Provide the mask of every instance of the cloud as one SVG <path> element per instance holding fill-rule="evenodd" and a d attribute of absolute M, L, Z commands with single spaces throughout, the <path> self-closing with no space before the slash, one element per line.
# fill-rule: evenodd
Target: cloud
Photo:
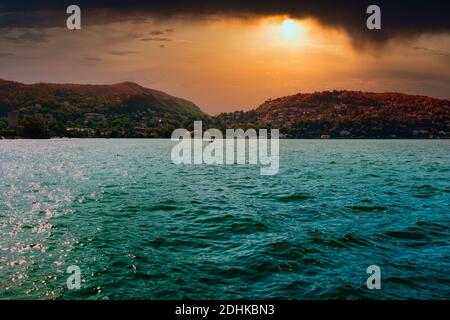
<path fill-rule="evenodd" d="M 162 35 L 165 33 L 163 31 L 157 30 L 153 30 L 155 31 L 151 31 L 150 34 L 153 35 Z"/>
<path fill-rule="evenodd" d="M 9 35 L 7 36 L 3 36 L 3 40 L 4 39 L 10 42 L 18 44 L 22 44 L 28 42 L 37 43 L 48 42 L 48 40 L 49 36 L 47 34 L 40 32 L 26 32 L 13 36 Z"/>
<path fill-rule="evenodd" d="M 425 53 L 427 53 L 431 55 L 438 56 L 450 57 L 450 52 L 440 51 L 442 50 L 436 50 L 424 47 L 414 46 L 416 47 L 412 47 L 413 49 L 417 51 L 421 51 Z"/>
<path fill-rule="evenodd" d="M 220 1 L 206 0 L 160 0 L 150 1 L 76 0 L 82 11 L 83 23 L 90 24 L 106 24 L 119 21 L 142 19 L 151 17 L 165 19 L 177 16 L 186 16 L 197 19 L 207 16 L 231 16 L 245 19 L 270 15 L 288 15 L 294 18 L 312 18 L 324 25 L 341 29 L 347 32 L 352 38 L 355 44 L 374 43 L 382 43 L 390 39 L 400 37 L 415 37 L 424 33 L 448 33 L 450 29 L 450 20 L 448 16 L 450 9 L 450 2 L 439 0 L 396 0 L 378 0 L 374 2 L 381 7 L 382 15 L 382 30 L 371 31 L 367 29 L 365 23 L 367 18 L 366 9 L 374 1 L 364 0 L 343 0 L 339 1 L 321 0 L 225 0 Z M 2 0 L 0 12 L 6 12 L 0 16 L 0 28 L 12 27 L 55 26 L 65 27 L 65 10 L 72 1 L 64 0 L 59 1 L 45 0 L 31 2 L 23 0 Z"/>
<path fill-rule="evenodd" d="M 450 75 L 442 73 L 437 71 L 425 70 L 413 70 L 401 68 L 379 68 L 367 72 L 372 78 L 377 79 L 382 79 L 399 81 L 418 82 L 441 83 L 445 84 L 450 82 Z"/>
<path fill-rule="evenodd" d="M 84 55 L 82 59 L 85 61 L 90 62 L 100 62 L 103 60 L 100 57 L 88 55 Z"/>
<path fill-rule="evenodd" d="M 110 51 L 109 53 L 110 55 L 121 56 L 129 55 L 133 54 L 137 54 L 139 52 L 135 51 Z"/>
<path fill-rule="evenodd" d="M 168 42 L 172 41 L 171 39 L 162 37 L 151 37 L 149 38 L 144 38 L 140 40 L 143 41 L 153 41 Z"/>

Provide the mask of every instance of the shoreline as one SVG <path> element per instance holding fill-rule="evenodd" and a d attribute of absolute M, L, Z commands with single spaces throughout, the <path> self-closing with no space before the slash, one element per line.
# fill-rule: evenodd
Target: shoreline
<path fill-rule="evenodd" d="M 14 138 L 6 137 L 0 137 L 0 141 L 3 140 L 69 140 L 73 139 L 82 140 L 94 140 L 92 139 L 100 140 L 98 139 L 107 140 L 171 140 L 170 137 L 121 137 L 61 137 L 39 138 L 35 138 L 13 137 Z M 400 140 L 402 141 L 407 140 L 450 140 L 450 137 L 436 138 L 404 138 L 398 137 L 392 138 L 374 137 L 340 138 L 310 138 L 303 137 L 299 138 L 279 138 L 279 140 L 321 140 L 325 141 L 330 140 L 393 140 L 391 141 Z M 204 139 L 202 140 L 209 141 L 208 139 Z M 228 138 L 224 138 L 225 141 Z"/>

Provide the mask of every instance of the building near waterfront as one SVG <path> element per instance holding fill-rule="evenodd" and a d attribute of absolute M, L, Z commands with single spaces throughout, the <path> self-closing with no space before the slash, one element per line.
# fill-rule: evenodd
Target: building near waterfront
<path fill-rule="evenodd" d="M 8 112 L 8 128 L 11 129 L 15 129 L 18 127 L 19 115 L 19 111 L 12 111 Z"/>

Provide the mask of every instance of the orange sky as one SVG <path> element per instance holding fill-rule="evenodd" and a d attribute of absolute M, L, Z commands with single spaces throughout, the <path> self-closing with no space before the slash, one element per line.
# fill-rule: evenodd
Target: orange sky
<path fill-rule="evenodd" d="M 165 91 L 171 94 L 191 100 L 208 113 L 215 114 L 219 112 L 254 108 L 267 99 L 296 93 L 337 89 L 346 89 L 368 91 L 395 91 L 449 98 L 450 77 L 450 37 L 446 35 L 430 35 L 412 39 L 395 39 L 381 46 L 355 49 L 349 37 L 342 31 L 324 27 L 312 20 L 294 20 L 284 15 L 247 20 L 225 18 L 156 20 L 118 22 L 109 24 L 83 27 L 81 31 L 71 31 L 61 28 L 48 28 L 37 31 L 16 30 L 10 35 L 18 38 L 26 32 L 40 32 L 41 38 L 36 34 L 34 40 L 13 41 L 0 37 L 0 78 L 25 82 L 61 82 L 105 84 L 126 81 L 134 81 L 144 86 Z"/>

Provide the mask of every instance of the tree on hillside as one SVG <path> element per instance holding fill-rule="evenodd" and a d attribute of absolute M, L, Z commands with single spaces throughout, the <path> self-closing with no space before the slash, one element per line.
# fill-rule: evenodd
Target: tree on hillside
<path fill-rule="evenodd" d="M 60 122 L 55 120 L 48 122 L 48 129 L 52 137 L 53 136 L 62 137 L 66 135 L 66 129 L 64 125 Z"/>
<path fill-rule="evenodd" d="M 45 139 L 49 138 L 49 134 L 48 130 L 44 124 L 38 119 L 33 117 L 28 116 L 23 120 L 23 125 L 22 134 L 24 138 L 37 139 Z"/>

